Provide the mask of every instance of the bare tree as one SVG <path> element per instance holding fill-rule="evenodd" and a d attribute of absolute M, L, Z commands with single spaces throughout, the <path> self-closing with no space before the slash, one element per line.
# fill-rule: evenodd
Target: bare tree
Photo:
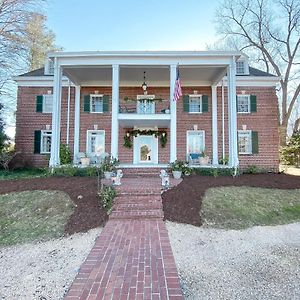
<path fill-rule="evenodd" d="M 46 16 L 39 13 L 33 13 L 30 18 L 26 26 L 26 35 L 24 43 L 27 49 L 25 55 L 29 70 L 33 70 L 41 67 L 44 65 L 45 59 L 47 52 L 52 51 L 62 50 L 62 48 L 55 46 L 55 35 L 52 31 L 47 28 L 45 24 Z"/>
<path fill-rule="evenodd" d="M 300 60 L 299 48 L 300 44 L 300 0 L 225 0 L 218 9 L 216 19 L 218 32 L 226 39 L 236 42 L 236 44 L 241 45 L 240 49 L 251 56 L 256 56 L 258 62 L 263 63 L 266 71 L 275 73 L 280 79 L 279 127 L 280 129 L 280 145 L 286 145 L 287 133 L 289 121 L 295 108 L 300 91 L 300 74 L 299 72 Z M 300 124 L 299 117 L 294 122 L 295 125 Z"/>

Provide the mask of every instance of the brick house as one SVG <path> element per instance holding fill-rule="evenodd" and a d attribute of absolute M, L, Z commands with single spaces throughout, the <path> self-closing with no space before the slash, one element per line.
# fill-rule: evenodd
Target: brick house
<path fill-rule="evenodd" d="M 209 166 L 220 166 L 220 159 L 228 158 L 228 167 L 253 165 L 274 169 L 278 169 L 278 107 L 275 87 L 278 81 L 278 77 L 250 67 L 247 58 L 238 52 L 219 52 L 211 51 L 141 52 L 57 52 L 49 54 L 45 67 L 19 76 L 15 78 L 18 85 L 18 96 L 16 120 L 16 150 L 22 152 L 29 165 L 36 166 L 56 166 L 60 164 L 59 147 L 62 142 L 70 146 L 74 164 L 79 164 L 84 152 L 94 162 L 105 153 L 109 153 L 120 160 L 122 167 L 161 167 L 176 159 L 188 161 L 196 166 L 203 150 L 210 158 Z M 179 69 L 183 96 L 176 102 L 173 98 L 177 69 Z"/>

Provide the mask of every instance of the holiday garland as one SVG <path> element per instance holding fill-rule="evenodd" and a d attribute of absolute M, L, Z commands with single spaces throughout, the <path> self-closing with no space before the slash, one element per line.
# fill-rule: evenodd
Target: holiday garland
<path fill-rule="evenodd" d="M 161 146 L 164 148 L 166 146 L 167 142 L 167 132 L 164 130 L 159 131 L 157 130 L 140 130 L 139 129 L 135 130 L 127 131 L 125 136 L 124 137 L 124 142 L 123 146 L 127 148 L 132 148 L 133 142 L 133 137 L 137 137 L 139 135 L 150 135 L 148 136 L 154 135 L 155 137 L 159 137 L 160 139 Z"/>
<path fill-rule="evenodd" d="M 124 99 L 125 102 L 129 102 L 130 101 L 134 102 L 141 101 L 156 102 L 161 102 L 164 100 L 161 98 L 148 98 L 144 97 L 146 98 L 136 99 L 130 98 L 127 96 L 125 96 Z"/>

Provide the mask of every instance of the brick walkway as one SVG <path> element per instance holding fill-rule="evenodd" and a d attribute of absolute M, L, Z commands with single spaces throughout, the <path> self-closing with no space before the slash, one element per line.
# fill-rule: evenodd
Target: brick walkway
<path fill-rule="evenodd" d="M 176 267 L 166 227 L 163 221 L 163 214 L 160 193 L 160 182 L 158 178 L 129 178 L 122 181 L 122 186 L 118 188 L 118 196 L 108 222 L 102 231 L 86 260 L 82 265 L 79 272 L 65 298 L 66 300 L 101 299 L 136 299 L 152 300 L 161 299 L 183 299 Z"/>

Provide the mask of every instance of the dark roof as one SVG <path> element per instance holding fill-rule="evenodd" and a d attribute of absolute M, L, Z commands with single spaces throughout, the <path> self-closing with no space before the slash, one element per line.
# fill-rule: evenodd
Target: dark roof
<path fill-rule="evenodd" d="M 276 77 L 276 76 L 270 73 L 263 71 L 260 70 L 249 66 L 249 76 L 263 76 L 267 77 L 271 76 L 272 77 Z"/>
<path fill-rule="evenodd" d="M 242 75 L 237 75 L 239 76 L 257 76 L 270 77 L 275 77 L 275 75 L 265 72 L 255 68 L 249 66 L 249 75 L 248 74 Z M 31 77 L 40 76 L 54 76 L 52 75 L 45 75 L 44 72 L 44 67 L 42 67 L 42 68 L 31 71 L 20 75 L 22 78 L 22 76 L 27 77 L 27 76 Z"/>
<path fill-rule="evenodd" d="M 26 77 L 24 76 L 28 77 L 27 76 L 31 77 L 32 75 L 32 77 L 39 76 L 54 76 L 52 75 L 45 75 L 44 72 L 44 67 L 37 69 L 20 75 L 18 75 L 22 77 L 22 76 Z"/>

